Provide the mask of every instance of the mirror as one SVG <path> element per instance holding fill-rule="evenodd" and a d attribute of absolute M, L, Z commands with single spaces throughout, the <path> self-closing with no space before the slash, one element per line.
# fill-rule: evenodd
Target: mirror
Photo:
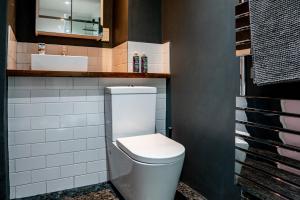
<path fill-rule="evenodd" d="M 66 37 L 101 40 L 103 33 L 103 0 L 37 0 L 36 19 L 36 31 L 37 35 L 59 36 Z"/>

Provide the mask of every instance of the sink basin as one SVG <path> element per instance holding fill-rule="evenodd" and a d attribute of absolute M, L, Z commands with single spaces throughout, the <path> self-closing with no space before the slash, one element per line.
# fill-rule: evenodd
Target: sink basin
<path fill-rule="evenodd" d="M 72 56 L 52 55 L 48 55 L 32 54 L 31 57 L 31 69 L 34 70 L 58 71 L 87 71 L 88 67 L 88 57 L 84 56 Z"/>

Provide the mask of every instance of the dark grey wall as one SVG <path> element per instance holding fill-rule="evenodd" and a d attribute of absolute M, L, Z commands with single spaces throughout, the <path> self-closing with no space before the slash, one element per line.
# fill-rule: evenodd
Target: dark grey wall
<path fill-rule="evenodd" d="M 154 43 L 161 43 L 161 0 L 129 0 L 129 7 L 128 5 L 129 13 L 129 22 L 128 26 L 129 30 L 129 41 L 145 42 Z"/>
<path fill-rule="evenodd" d="M 0 199 L 3 200 L 9 199 L 9 192 L 8 163 L 8 155 L 7 132 L 7 89 L 6 74 L 7 40 L 7 1 L 3 0 L 0 3 L 0 95 L 0 151 Z"/>
<path fill-rule="evenodd" d="M 114 0 L 114 30 L 113 28 L 114 47 L 126 41 L 148 42 L 151 43 L 161 43 L 161 0 Z"/>
<path fill-rule="evenodd" d="M 235 1 L 213 0 L 163 0 L 163 41 L 171 40 L 171 102 L 172 114 L 173 138 L 183 144 L 186 148 L 186 157 L 181 180 L 199 191 L 210 200 L 230 200 L 239 199 L 239 190 L 234 184 L 234 119 L 235 97 L 238 93 L 239 83 L 239 66 L 234 54 L 235 49 L 234 8 Z"/>
<path fill-rule="evenodd" d="M 113 9 L 114 16 L 113 19 L 113 42 L 114 46 L 116 46 L 126 41 L 128 41 L 128 1 L 130 0 L 114 0 Z"/>

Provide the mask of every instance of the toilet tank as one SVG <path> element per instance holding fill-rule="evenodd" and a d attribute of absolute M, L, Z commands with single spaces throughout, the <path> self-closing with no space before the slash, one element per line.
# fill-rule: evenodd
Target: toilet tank
<path fill-rule="evenodd" d="M 134 136 L 142 135 L 151 134 L 155 133 L 155 121 L 156 101 L 156 97 L 157 89 L 154 87 L 145 87 L 130 86 L 126 87 L 109 87 L 105 88 L 105 119 L 106 135 L 110 140 L 114 141 L 118 138 Z"/>

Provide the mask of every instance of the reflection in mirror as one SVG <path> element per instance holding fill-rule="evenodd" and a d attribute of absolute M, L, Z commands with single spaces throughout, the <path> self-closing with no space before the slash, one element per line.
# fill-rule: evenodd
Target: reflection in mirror
<path fill-rule="evenodd" d="M 70 33 L 71 25 L 70 20 L 69 20 L 71 16 L 71 4 L 67 4 L 66 2 L 59 0 L 40 0 L 38 5 L 39 9 L 38 10 L 38 14 L 36 26 L 37 31 L 53 32 L 62 33 Z"/>
<path fill-rule="evenodd" d="M 72 7 L 73 19 L 72 24 L 73 30 L 72 28 L 72 33 L 78 34 L 89 35 L 98 35 L 99 33 L 99 22 L 101 25 L 100 10 L 100 1 L 98 0 L 74 0 L 72 1 L 73 9 Z"/>
<path fill-rule="evenodd" d="M 103 0 L 37 0 L 36 26 L 36 30 L 37 34 L 42 32 L 75 35 L 96 36 L 97 37 L 102 35 L 103 15 L 103 7 L 102 9 Z"/>

